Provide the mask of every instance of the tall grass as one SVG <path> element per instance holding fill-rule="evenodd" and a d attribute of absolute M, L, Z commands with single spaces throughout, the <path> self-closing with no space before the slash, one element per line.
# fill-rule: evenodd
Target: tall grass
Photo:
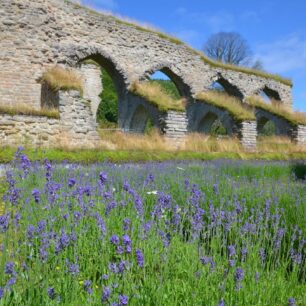
<path fill-rule="evenodd" d="M 185 110 L 184 103 L 185 105 L 185 98 L 179 99 L 175 99 L 165 91 L 163 87 L 159 83 L 155 82 L 143 81 L 145 82 L 135 82 L 131 85 L 130 90 L 133 94 L 137 95 L 144 98 L 150 103 L 154 105 L 161 111 L 166 111 L 170 110 L 183 111 Z"/>
<path fill-rule="evenodd" d="M 300 124 L 306 124 L 306 113 L 302 112 L 297 112 L 292 110 L 278 101 L 271 101 L 271 104 L 265 102 L 264 100 L 257 96 L 253 96 L 248 98 L 247 97 L 247 102 L 251 105 L 257 108 L 265 110 L 282 118 L 286 120 L 295 125 Z"/>
<path fill-rule="evenodd" d="M 62 67 L 58 66 L 54 66 L 56 67 L 51 68 L 45 72 L 42 76 L 41 81 L 47 83 L 50 87 L 52 89 L 56 91 L 59 90 L 78 90 L 82 95 L 83 93 L 83 85 L 81 77 L 79 76 L 75 70 L 70 69 L 66 69 Z"/>
<path fill-rule="evenodd" d="M 226 110 L 234 119 L 238 121 L 251 120 L 255 120 L 255 116 L 252 110 L 248 109 L 247 106 L 242 104 L 239 100 L 234 97 L 227 95 L 229 94 L 216 92 L 211 90 L 211 91 L 202 92 L 197 95 L 196 99 L 215 106 L 222 109 Z"/>
<path fill-rule="evenodd" d="M 25 104 L 20 103 L 9 106 L 0 105 L 0 114 L 5 114 L 13 116 L 16 115 L 38 116 L 46 116 L 44 117 L 59 119 L 59 110 L 56 108 L 52 108 L 44 107 L 40 109 L 34 109 L 26 104 Z"/>

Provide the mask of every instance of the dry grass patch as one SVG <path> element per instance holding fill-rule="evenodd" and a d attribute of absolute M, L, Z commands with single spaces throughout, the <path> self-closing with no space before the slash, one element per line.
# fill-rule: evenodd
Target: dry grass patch
<path fill-rule="evenodd" d="M 56 91 L 59 90 L 78 90 L 81 94 L 82 96 L 83 92 L 83 85 L 81 77 L 73 70 L 71 69 L 66 69 L 59 66 L 56 66 L 46 71 L 43 75 L 41 79 L 41 81 L 47 83 L 50 87 L 52 89 Z"/>
<path fill-rule="evenodd" d="M 223 138 L 218 138 L 198 133 L 190 133 L 187 137 L 185 142 L 184 151 L 201 152 L 205 153 L 218 152 L 231 152 L 240 153 L 244 151 L 239 139 L 227 137 Z"/>
<path fill-rule="evenodd" d="M 170 143 L 155 129 L 148 134 L 127 134 L 123 132 L 119 131 L 106 131 L 100 130 L 99 132 L 101 139 L 104 144 L 103 146 L 107 149 L 119 150 L 144 151 L 172 151 L 176 148 Z"/>
<path fill-rule="evenodd" d="M 181 111 L 181 112 L 185 110 L 185 105 L 186 101 L 184 98 L 177 100 L 173 98 L 169 95 L 165 91 L 160 84 L 153 82 L 143 82 L 136 82 L 131 85 L 130 90 L 133 94 L 140 96 L 150 103 L 154 105 L 161 111 L 165 111 L 165 112 L 170 110 Z"/>
<path fill-rule="evenodd" d="M 280 136 L 259 136 L 258 138 L 257 145 L 257 149 L 259 152 L 266 153 L 273 153 L 277 152 L 288 153 L 306 153 L 306 146 L 304 145 L 299 145 L 291 141 L 292 140 L 288 137 Z"/>
<path fill-rule="evenodd" d="M 196 96 L 197 101 L 198 100 L 210 104 L 227 111 L 235 120 L 241 122 L 241 121 L 250 120 L 256 120 L 255 116 L 253 111 L 247 108 L 247 106 L 242 104 L 239 100 L 224 93 L 220 93 L 213 91 L 208 91 L 200 93 Z"/>
<path fill-rule="evenodd" d="M 264 100 L 257 96 L 255 96 L 247 98 L 247 102 L 251 105 L 257 108 L 259 108 L 272 113 L 288 121 L 294 125 L 303 124 L 301 125 L 306 125 L 306 113 L 300 112 L 296 112 L 290 109 L 284 105 L 280 102 L 276 101 L 271 101 L 271 104 L 266 103 Z"/>
<path fill-rule="evenodd" d="M 5 114 L 13 116 L 16 115 L 37 116 L 43 116 L 45 117 L 59 119 L 59 113 L 58 109 L 54 108 L 44 108 L 37 110 L 30 107 L 25 104 L 17 104 L 13 106 L 1 106 L 0 104 L 0 114 Z"/>

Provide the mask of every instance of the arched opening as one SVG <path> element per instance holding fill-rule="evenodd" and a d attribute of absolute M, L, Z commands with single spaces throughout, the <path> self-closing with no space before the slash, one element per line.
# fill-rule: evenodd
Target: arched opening
<path fill-rule="evenodd" d="M 225 93 L 231 96 L 233 96 L 240 100 L 243 100 L 243 95 L 239 89 L 239 88 L 232 84 L 224 78 L 223 77 L 219 77 L 218 79 L 211 84 L 210 89 L 211 90 L 222 93 Z"/>
<path fill-rule="evenodd" d="M 135 133 L 144 133 L 146 130 L 147 129 L 151 127 L 151 121 L 149 117 L 149 113 L 148 112 L 143 105 L 139 105 L 136 109 L 133 115 L 130 126 L 130 132 Z"/>
<path fill-rule="evenodd" d="M 110 59 L 100 54 L 94 54 L 85 58 L 79 62 L 85 80 L 84 97 L 91 100 L 93 116 L 99 124 L 101 128 L 116 128 L 120 125 L 119 121 L 120 105 L 124 97 L 126 91 L 126 87 L 123 76 L 120 71 Z"/>
<path fill-rule="evenodd" d="M 257 131 L 259 136 L 272 136 L 276 135 L 276 127 L 274 122 L 265 117 L 261 117 L 257 122 Z"/>
<path fill-rule="evenodd" d="M 217 115 L 211 112 L 208 112 L 200 121 L 197 128 L 197 132 L 202 133 L 209 135 L 216 136 L 220 135 L 224 135 L 228 134 L 226 129 Z"/>
<path fill-rule="evenodd" d="M 165 92 L 175 99 L 179 99 L 183 97 L 187 98 L 191 96 L 191 88 L 184 82 L 182 78 L 174 73 L 171 69 L 167 67 L 165 67 L 158 69 L 149 71 L 145 75 L 144 80 L 157 83 L 162 87 Z"/>
<path fill-rule="evenodd" d="M 258 91 L 257 94 L 259 97 L 267 103 L 280 102 L 281 100 L 280 96 L 278 92 L 269 88 L 270 87 L 265 86 L 265 87 Z"/>

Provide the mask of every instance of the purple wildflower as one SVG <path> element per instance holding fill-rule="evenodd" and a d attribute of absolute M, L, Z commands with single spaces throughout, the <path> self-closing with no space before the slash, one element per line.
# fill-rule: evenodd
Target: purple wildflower
<path fill-rule="evenodd" d="M 111 293 L 111 289 L 108 287 L 104 287 L 103 292 L 101 298 L 101 303 L 104 303 L 108 301 L 110 297 Z"/>
<path fill-rule="evenodd" d="M 106 183 L 107 179 L 108 178 L 106 173 L 104 172 L 100 172 L 99 176 L 101 184 L 104 185 Z"/>
<path fill-rule="evenodd" d="M 8 213 L 6 214 L 5 214 L 1 216 L 0 217 L 0 233 L 4 233 L 8 230 L 9 224 L 9 213 Z"/>
<path fill-rule="evenodd" d="M 14 263 L 12 262 L 7 262 L 5 266 L 5 274 L 11 275 L 15 274 L 14 265 Z"/>
<path fill-rule="evenodd" d="M 244 276 L 244 272 L 242 268 L 237 268 L 235 272 L 235 276 L 236 288 L 238 290 L 240 290 L 242 286 L 241 285 L 241 281 L 243 280 Z"/>
<path fill-rule="evenodd" d="M 9 287 L 13 286 L 16 282 L 16 277 L 14 276 L 10 278 L 7 282 L 6 286 Z"/>
<path fill-rule="evenodd" d="M 288 306 L 295 306 L 295 299 L 291 297 L 291 298 L 288 299 Z"/>
<path fill-rule="evenodd" d="M 218 304 L 218 306 L 225 306 L 225 303 L 223 299 L 222 298 Z"/>
<path fill-rule="evenodd" d="M 212 258 L 207 256 L 204 256 L 200 257 L 200 260 L 203 265 L 207 265 L 207 264 L 211 263 L 212 259 Z"/>
<path fill-rule="evenodd" d="M 229 245 L 228 248 L 228 255 L 229 257 L 233 257 L 236 253 L 235 246 L 231 245 Z"/>
<path fill-rule="evenodd" d="M 121 274 L 123 274 L 126 269 L 126 263 L 123 259 L 118 265 L 118 272 Z"/>
<path fill-rule="evenodd" d="M 128 305 L 128 297 L 124 295 L 119 295 L 119 305 Z"/>
<path fill-rule="evenodd" d="M 118 246 L 119 244 L 119 237 L 116 235 L 112 235 L 110 239 L 110 242 L 114 245 Z"/>
<path fill-rule="evenodd" d="M 89 280 L 85 280 L 83 285 L 84 289 L 88 294 L 92 294 L 93 291 L 91 285 L 91 281 Z"/>
<path fill-rule="evenodd" d="M 39 203 L 40 201 L 40 191 L 37 189 L 33 189 L 32 194 L 36 203 Z"/>
<path fill-rule="evenodd" d="M 1 286 L 0 288 L 0 301 L 3 297 L 4 293 L 4 290 Z"/>
<path fill-rule="evenodd" d="M 139 249 L 137 249 L 136 252 L 136 257 L 137 263 L 139 267 L 143 268 L 144 264 L 144 257 L 142 251 Z"/>
<path fill-rule="evenodd" d="M 48 297 L 52 300 L 54 300 L 56 297 L 56 293 L 54 288 L 53 287 L 49 287 L 47 290 Z"/>
<path fill-rule="evenodd" d="M 70 189 L 71 188 L 76 184 L 76 180 L 74 178 L 70 178 L 68 181 L 68 185 Z"/>

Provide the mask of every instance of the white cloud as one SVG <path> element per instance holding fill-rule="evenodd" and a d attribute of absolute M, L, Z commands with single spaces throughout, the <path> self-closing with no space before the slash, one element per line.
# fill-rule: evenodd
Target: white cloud
<path fill-rule="evenodd" d="M 291 72 L 295 70 L 301 70 L 306 69 L 306 39 L 296 34 L 292 34 L 288 36 L 276 41 L 259 45 L 255 49 L 255 57 L 260 59 L 263 63 L 266 70 L 271 71 L 278 73 L 287 73 Z M 301 73 L 305 75 L 305 71 Z"/>

